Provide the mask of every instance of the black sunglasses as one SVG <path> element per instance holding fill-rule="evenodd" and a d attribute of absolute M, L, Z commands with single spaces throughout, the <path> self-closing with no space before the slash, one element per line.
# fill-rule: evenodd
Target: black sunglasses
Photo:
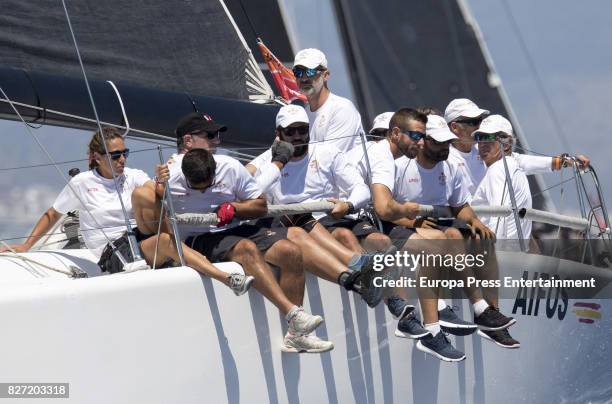
<path fill-rule="evenodd" d="M 426 136 L 425 133 L 424 133 L 417 131 L 413 131 L 400 129 L 401 132 L 409 136 L 413 141 L 417 141 L 417 142 L 422 139 Z"/>
<path fill-rule="evenodd" d="M 370 136 L 373 136 L 377 138 L 382 138 L 386 137 L 387 131 L 386 129 L 378 129 L 369 133 Z"/>
<path fill-rule="evenodd" d="M 130 151 L 130 150 L 126 148 L 127 149 L 114 151 L 108 153 L 112 160 L 117 160 L 122 156 L 123 156 L 127 159 L 129 155 Z"/>
<path fill-rule="evenodd" d="M 466 125 L 475 127 L 480 125 L 482 121 L 482 118 L 474 118 L 470 119 L 463 119 L 454 121 L 454 122 L 464 124 Z"/>
<path fill-rule="evenodd" d="M 200 132 L 195 132 L 191 133 L 192 137 L 193 135 L 202 136 L 206 136 L 208 140 L 213 140 L 220 137 L 220 135 L 221 131 L 217 131 L 212 133 L 203 131 L 198 131 Z"/>
<path fill-rule="evenodd" d="M 439 146 L 441 145 L 450 144 L 451 140 L 441 142 L 436 140 L 432 137 L 430 136 L 426 136 L 426 140 L 430 141 L 432 143 Z"/>
<path fill-rule="evenodd" d="M 308 134 L 309 130 L 309 126 L 304 125 L 306 126 L 291 127 L 285 128 L 283 129 L 283 133 L 286 135 L 292 136 L 296 134 L 303 135 L 304 135 Z"/>
<path fill-rule="evenodd" d="M 185 177 L 186 184 L 189 189 L 196 190 L 203 192 L 208 189 L 212 187 L 216 184 L 215 180 L 213 179 L 209 185 L 207 185 L 203 186 L 199 184 L 196 186 L 192 185 L 187 177 Z"/>

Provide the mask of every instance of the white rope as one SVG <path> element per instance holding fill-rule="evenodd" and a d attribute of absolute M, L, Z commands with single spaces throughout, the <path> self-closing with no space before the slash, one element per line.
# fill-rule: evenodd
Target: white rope
<path fill-rule="evenodd" d="M 129 131 L 130 131 L 130 127 L 129 123 L 122 99 L 122 98 L 117 88 L 113 82 L 109 80 L 106 82 L 109 83 L 115 92 L 117 96 L 125 124 L 125 131 L 122 137 L 126 137 Z"/>
<path fill-rule="evenodd" d="M 4 252 L 5 253 L 0 253 L 0 257 L 6 257 L 15 259 L 23 261 L 33 272 L 40 273 L 37 269 L 32 267 L 30 264 L 32 263 L 49 270 L 64 274 L 70 277 L 73 277 L 73 273 L 69 271 L 52 267 L 42 263 L 34 259 L 21 255 L 18 253 L 6 243 L 2 240 L 2 244 L 9 249 L 10 253 Z"/>
<path fill-rule="evenodd" d="M 589 227 L 589 223 L 586 219 L 557 214 L 535 209 L 522 208 L 519 213 L 521 217 L 530 220 L 583 231 Z M 335 205 L 331 202 L 325 201 L 294 204 L 272 205 L 268 205 L 268 214 L 264 217 L 274 217 L 279 216 L 315 212 L 320 212 L 329 213 Z M 180 224 L 196 226 L 208 226 L 217 224 L 217 215 L 214 213 L 200 214 L 194 213 L 177 214 L 177 223 Z M 477 215 L 483 217 L 495 217 L 506 216 L 512 214 L 512 208 L 507 206 L 474 206 L 472 208 Z M 421 205 L 417 216 L 426 217 L 453 217 L 449 207 L 441 206 Z"/>

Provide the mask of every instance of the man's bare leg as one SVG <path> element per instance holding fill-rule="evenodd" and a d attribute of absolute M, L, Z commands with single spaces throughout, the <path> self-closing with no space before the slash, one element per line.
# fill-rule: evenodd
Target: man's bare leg
<path fill-rule="evenodd" d="M 289 240 L 280 240 L 264 253 L 264 258 L 266 262 L 276 266 L 280 269 L 279 285 L 287 298 L 295 305 L 302 306 L 303 302 L 305 283 L 302 254 L 300 248 L 296 244 Z"/>
<path fill-rule="evenodd" d="M 238 262 L 243 268 L 246 273 L 255 277 L 255 281 L 253 283 L 253 287 L 261 293 L 279 309 L 284 316 L 295 306 L 286 296 L 278 284 L 270 268 L 255 243 L 246 239 L 244 239 L 237 243 L 228 255 L 228 260 Z"/>
<path fill-rule="evenodd" d="M 340 260 L 344 265 L 348 266 L 355 253 L 344 246 L 340 243 L 318 222 L 309 233 L 312 238 L 319 244 L 319 246 Z"/>
<path fill-rule="evenodd" d="M 288 227 L 288 239 L 292 241 L 300 247 L 302 252 L 303 258 L 304 268 L 316 276 L 336 284 L 340 275 L 349 269 L 342 262 L 333 255 L 329 254 L 326 250 L 322 249 L 319 243 L 310 236 L 306 231 L 299 227 Z"/>
<path fill-rule="evenodd" d="M 166 260 L 171 259 L 176 262 L 180 261 L 173 236 L 166 233 L 162 233 L 158 236 L 154 236 L 142 241 L 140 244 L 141 250 L 145 259 L 149 265 L 153 265 L 154 257 L 157 265 L 163 264 Z M 205 275 L 228 285 L 228 274 L 218 269 L 203 255 L 182 243 L 182 247 L 186 265 L 195 269 Z M 157 255 L 155 258 L 155 250 L 157 246 Z M 157 241 L 159 238 L 159 244 Z"/>

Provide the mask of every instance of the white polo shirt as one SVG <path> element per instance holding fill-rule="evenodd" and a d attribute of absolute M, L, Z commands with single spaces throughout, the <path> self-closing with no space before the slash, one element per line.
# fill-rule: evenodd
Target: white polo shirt
<path fill-rule="evenodd" d="M 470 196 L 462 178 L 462 174 L 457 166 L 446 161 L 440 162 L 430 169 L 420 166 L 415 159 L 409 159 L 405 156 L 396 160 L 395 186 L 393 197 L 398 203 L 413 202 L 421 204 L 457 207 L 469 202 Z"/>
<path fill-rule="evenodd" d="M 113 241 L 120 237 L 126 230 L 125 221 L 118 194 L 113 179 L 108 179 L 101 176 L 95 169 L 78 174 L 72 178 L 60 193 L 53 204 L 53 208 L 60 213 L 65 214 L 71 211 L 79 210 L 79 223 L 81 232 L 86 245 L 98 259 L 108 241 Z M 121 196 L 132 226 L 137 226 L 132 211 L 131 195 L 134 189 L 150 180 L 149 176 L 143 171 L 126 167 L 122 176 L 117 178 Z M 81 206 L 81 200 L 85 206 Z"/>
<path fill-rule="evenodd" d="M 365 206 L 370 197 L 369 189 L 362 179 L 356 168 L 348 163 L 344 154 L 334 147 L 320 145 L 316 147 L 309 147 L 308 153 L 298 161 L 289 161 L 281 171 L 281 178 L 271 186 L 266 194 L 269 202 L 275 204 L 285 204 L 321 201 L 331 198 L 340 199 L 343 194 L 349 195 L 346 199 L 352 203 L 356 209 Z M 269 149 L 249 163 L 259 169 L 271 160 L 271 152 Z M 324 214 L 314 214 L 318 218 Z"/>
<path fill-rule="evenodd" d="M 258 198 L 262 194 L 253 178 L 239 161 L 227 156 L 214 154 L 213 157 L 216 163 L 214 185 L 203 191 L 190 189 L 180 168 L 184 155 L 173 156 L 174 160 L 171 166 L 169 183 L 175 214 L 190 213 L 210 213 L 215 212 L 219 205 L 225 202 L 241 201 Z M 184 239 L 192 235 L 210 232 L 222 231 L 239 225 L 239 223 L 233 223 L 219 228 L 215 225 L 206 227 L 181 224 L 179 228 L 181 238 Z"/>
<path fill-rule="evenodd" d="M 348 151 L 357 145 L 360 140 L 359 134 L 363 131 L 360 114 L 350 100 L 330 93 L 328 99 L 316 111 L 312 112 L 307 104 L 305 108 L 310 122 L 310 142 L 321 142 L 325 140 L 323 143 L 315 143 L 316 146 L 322 144 L 334 146 L 344 152 Z M 329 141 L 333 139 L 337 140 Z"/>
<path fill-rule="evenodd" d="M 366 148 L 372 176 L 371 181 L 372 184 L 380 184 L 385 185 L 392 193 L 394 189 L 395 179 L 395 165 L 389 142 L 386 138 L 378 142 L 368 142 Z M 363 146 L 359 144 L 347 153 L 347 158 L 348 162 L 356 167 L 364 181 L 367 183 L 368 173 Z"/>
<path fill-rule="evenodd" d="M 469 191 L 473 195 L 476 189 L 484 177 L 487 170 L 485 163 L 480 158 L 477 145 L 473 145 L 471 151 L 468 153 L 461 152 L 451 144 L 448 161 L 458 166 L 462 173 Z M 552 171 L 551 163 L 552 165 L 551 157 L 545 156 L 538 156 L 515 153 L 512 154 L 517 165 L 523 171 L 525 175 L 530 175 L 548 173 Z"/>
<path fill-rule="evenodd" d="M 488 169 L 485 176 L 479 185 L 473 197 L 471 204 L 473 206 L 485 205 L 502 206 L 512 206 L 506 181 L 506 175 L 503 161 L 500 159 L 491 165 Z M 531 194 L 527 178 L 523 170 L 519 168 L 518 163 L 513 157 L 506 157 L 518 208 L 532 208 L 532 203 Z M 496 237 L 500 239 L 518 239 L 518 236 L 514 214 L 503 217 L 482 217 L 481 220 L 486 226 L 496 233 Z M 524 239 L 529 239 L 531 232 L 532 224 L 530 220 L 520 219 L 521 227 Z"/>

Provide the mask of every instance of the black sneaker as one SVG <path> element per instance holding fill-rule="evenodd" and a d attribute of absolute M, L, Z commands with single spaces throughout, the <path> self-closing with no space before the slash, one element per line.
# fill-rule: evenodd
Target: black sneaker
<path fill-rule="evenodd" d="M 410 313 L 415 309 L 415 306 L 409 304 L 403 299 L 395 295 L 391 295 L 387 300 L 387 307 L 389 311 L 392 315 L 395 320 L 400 320 Z"/>
<path fill-rule="evenodd" d="M 513 325 L 516 321 L 513 317 L 507 317 L 500 312 L 499 309 L 492 306 L 490 306 L 480 315 L 475 317 L 475 323 L 479 329 L 488 331 L 492 331 L 501 330 Z"/>
<path fill-rule="evenodd" d="M 431 335 L 428 330 L 424 328 L 422 324 L 415 315 L 414 312 L 410 312 L 410 313 L 401 319 L 398 323 L 397 328 L 395 331 L 395 337 L 414 339 L 420 339 L 428 335 Z"/>
<path fill-rule="evenodd" d="M 478 330 L 478 334 L 482 337 L 491 341 L 501 347 L 511 349 L 515 349 L 520 348 L 520 342 L 513 338 L 510 334 L 507 328 L 497 331 L 492 331 Z"/>
<path fill-rule="evenodd" d="M 343 280 L 342 286 L 348 291 L 354 291 L 360 294 L 361 290 L 361 279 L 362 273 L 358 269 L 353 271 L 347 271 L 348 275 L 344 281 Z M 345 274 L 345 272 L 342 273 Z"/>
<path fill-rule="evenodd" d="M 444 331 L 454 335 L 460 336 L 464 336 L 469 335 L 473 333 L 477 330 L 478 326 L 470 322 L 464 320 L 457 316 L 452 307 L 448 306 L 442 310 L 438 311 L 439 323 L 441 327 Z"/>
<path fill-rule="evenodd" d="M 459 362 L 465 360 L 465 354 L 454 348 L 447 337 L 444 332 L 440 331 L 436 336 L 431 336 L 431 334 L 418 341 L 415 347 L 421 351 L 432 355 L 443 361 L 450 362 Z"/>

